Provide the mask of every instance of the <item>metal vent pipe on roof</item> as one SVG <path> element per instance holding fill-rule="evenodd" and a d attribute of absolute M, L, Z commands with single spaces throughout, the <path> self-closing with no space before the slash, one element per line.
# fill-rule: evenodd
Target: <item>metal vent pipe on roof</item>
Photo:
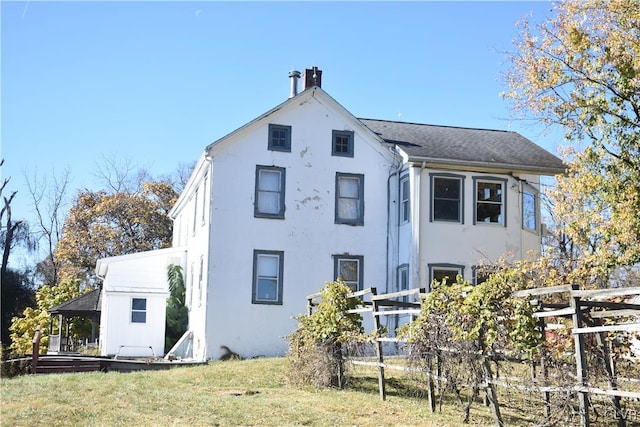
<path fill-rule="evenodd" d="M 298 80 L 301 76 L 301 71 L 292 70 L 290 71 L 289 72 L 289 76 L 291 80 L 291 86 L 289 98 L 291 98 L 297 95 L 298 93 Z"/>

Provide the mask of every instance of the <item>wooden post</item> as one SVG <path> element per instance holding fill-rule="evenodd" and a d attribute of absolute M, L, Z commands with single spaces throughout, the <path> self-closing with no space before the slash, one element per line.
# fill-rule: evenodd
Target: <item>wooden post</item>
<path fill-rule="evenodd" d="M 574 332 L 574 350 L 576 362 L 576 376 L 579 386 L 587 386 L 587 369 L 586 356 L 584 350 L 584 339 L 583 334 Z M 587 427 L 590 425 L 589 416 L 589 394 L 585 391 L 578 391 L 580 418 L 580 427 Z M 573 309 L 572 320 L 574 329 L 582 327 L 582 321 L 580 303 L 580 297 L 575 297 L 571 295 L 571 305 Z M 578 285 L 572 284 L 572 290 L 579 290 Z"/>
<path fill-rule="evenodd" d="M 433 376 L 433 356 L 428 356 L 427 367 L 427 371 L 428 393 L 428 401 L 430 409 L 432 413 L 436 411 L 435 390 Z"/>
<path fill-rule="evenodd" d="M 379 392 L 381 400 L 386 400 L 385 380 L 384 375 L 384 369 L 383 365 L 384 361 L 382 347 L 382 342 L 376 337 L 376 349 L 378 364 L 378 374 Z M 378 301 L 372 298 L 372 309 L 373 315 L 374 327 L 376 334 L 380 331 L 380 316 L 376 314 L 379 309 Z M 374 290 L 373 295 L 377 294 Z"/>
<path fill-rule="evenodd" d="M 606 371 L 610 390 L 617 390 L 617 382 L 615 374 L 615 368 L 613 358 L 612 358 L 606 341 L 603 337 L 604 332 L 596 332 L 596 341 L 601 351 L 603 359 L 603 363 Z M 613 396 L 612 394 L 611 398 L 615 411 L 616 422 L 618 427 L 625 427 L 626 423 L 619 396 Z"/>
<path fill-rule="evenodd" d="M 37 326 L 34 336 L 32 346 L 33 344 L 32 351 L 32 364 L 31 368 L 32 374 L 35 374 L 37 371 L 40 343 L 41 335 L 41 330 L 40 326 Z"/>
<path fill-rule="evenodd" d="M 548 384 L 548 368 L 546 334 L 546 327 L 544 318 L 539 318 L 538 322 L 542 332 L 544 338 L 544 342 L 542 345 L 542 350 L 540 356 L 540 371 L 542 378 L 542 386 L 547 388 Z M 544 408 L 544 417 L 547 422 L 550 418 L 551 414 L 550 399 L 550 392 L 544 390 L 543 394 Z"/>

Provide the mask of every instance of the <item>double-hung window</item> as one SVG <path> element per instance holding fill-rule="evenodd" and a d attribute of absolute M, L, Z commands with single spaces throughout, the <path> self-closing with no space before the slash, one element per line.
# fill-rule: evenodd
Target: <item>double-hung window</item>
<path fill-rule="evenodd" d="M 538 196 L 537 191 L 528 185 L 524 183 L 522 193 L 522 228 L 532 231 L 537 232 L 538 228 Z"/>
<path fill-rule="evenodd" d="M 192 232 L 194 236 L 196 232 L 196 228 L 198 209 L 198 194 L 199 192 L 197 188 L 196 188 L 193 199 L 194 201 L 193 221 Z"/>
<path fill-rule="evenodd" d="M 409 177 L 408 175 L 401 178 L 400 183 L 400 210 L 399 214 L 400 220 L 400 224 L 406 223 L 410 221 L 410 184 Z"/>
<path fill-rule="evenodd" d="M 340 279 L 346 284 L 355 292 L 363 289 L 362 273 L 363 267 L 363 256 L 338 255 L 334 255 L 334 279 L 336 280 Z"/>
<path fill-rule="evenodd" d="M 254 217 L 284 219 L 285 205 L 285 168 L 269 166 L 256 166 L 256 173 Z"/>
<path fill-rule="evenodd" d="M 282 304 L 283 280 L 283 273 L 284 251 L 274 251 L 254 250 L 253 269 L 252 303 L 257 304 Z"/>
<path fill-rule="evenodd" d="M 358 174 L 336 173 L 336 181 L 335 224 L 364 225 L 364 175 Z"/>
<path fill-rule="evenodd" d="M 451 174 L 431 174 L 431 221 L 440 221 L 464 223 L 463 216 L 463 212 L 464 176 Z"/>
<path fill-rule="evenodd" d="M 146 323 L 146 318 L 147 302 L 146 298 L 132 298 L 131 303 L 131 323 Z"/>
<path fill-rule="evenodd" d="M 333 130 L 332 133 L 332 156 L 354 157 L 354 131 L 343 131 Z"/>
<path fill-rule="evenodd" d="M 274 151 L 278 151 L 291 152 L 291 126 L 280 125 L 274 124 L 269 124 L 269 130 L 268 149 Z"/>
<path fill-rule="evenodd" d="M 434 280 L 440 283 L 445 279 L 447 284 L 451 284 L 455 283 L 458 275 L 464 275 L 464 265 L 453 264 L 443 263 L 441 264 L 428 264 L 430 280 L 430 285 Z"/>
<path fill-rule="evenodd" d="M 507 180 L 498 178 L 474 177 L 475 189 L 475 208 L 474 223 L 479 224 L 494 224 L 506 226 L 506 194 L 505 189 Z"/>

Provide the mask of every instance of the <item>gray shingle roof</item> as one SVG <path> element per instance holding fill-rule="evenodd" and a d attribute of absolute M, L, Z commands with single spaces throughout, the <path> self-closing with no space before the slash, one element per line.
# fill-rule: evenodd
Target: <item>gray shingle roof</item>
<path fill-rule="evenodd" d="M 99 288 L 50 308 L 48 312 L 52 314 L 62 314 L 68 316 L 90 316 L 95 315 L 101 311 L 101 289 Z"/>
<path fill-rule="evenodd" d="M 566 167 L 560 159 L 516 132 L 495 130 L 453 127 L 369 119 L 358 119 L 387 143 L 398 145 L 409 157 L 409 161 L 425 161 L 430 163 L 471 166 L 534 172 L 542 174 L 556 174 L 563 173 Z"/>

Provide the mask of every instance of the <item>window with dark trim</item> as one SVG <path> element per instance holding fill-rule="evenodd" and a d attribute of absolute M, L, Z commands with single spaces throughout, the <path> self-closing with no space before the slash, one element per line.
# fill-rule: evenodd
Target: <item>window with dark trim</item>
<path fill-rule="evenodd" d="M 430 174 L 431 178 L 431 221 L 440 221 L 464 223 L 463 195 L 464 193 L 464 176 L 451 174 Z"/>
<path fill-rule="evenodd" d="M 410 176 L 406 175 L 400 178 L 400 211 L 399 216 L 401 225 L 410 221 L 410 182 L 409 177 Z"/>
<path fill-rule="evenodd" d="M 354 157 L 354 131 L 344 131 L 332 130 L 332 155 L 337 156 Z"/>
<path fill-rule="evenodd" d="M 205 174 L 203 179 L 202 204 L 201 225 L 204 225 L 206 221 L 206 217 L 207 207 L 206 203 L 207 195 L 207 186 L 208 174 Z"/>
<path fill-rule="evenodd" d="M 474 224 L 494 224 L 506 226 L 506 179 L 486 177 L 473 177 L 475 192 L 475 203 Z"/>
<path fill-rule="evenodd" d="M 336 173 L 335 218 L 335 223 L 339 224 L 360 225 L 364 225 L 364 175 L 358 174 Z"/>
<path fill-rule="evenodd" d="M 283 273 L 284 251 L 277 251 L 254 250 L 253 259 L 253 269 L 252 304 L 270 304 L 281 305 L 283 300 Z"/>
<path fill-rule="evenodd" d="M 363 279 L 362 275 L 363 267 L 363 256 L 341 255 L 333 255 L 334 263 L 334 280 L 341 279 L 355 292 L 363 289 Z"/>
<path fill-rule="evenodd" d="M 435 280 L 441 283 L 445 278 L 448 284 L 455 283 L 458 275 L 464 275 L 464 265 L 445 263 L 436 263 L 432 264 L 428 264 L 429 272 L 429 285 Z"/>
<path fill-rule="evenodd" d="M 291 126 L 280 125 L 274 124 L 269 124 L 269 132 L 268 149 L 274 151 L 278 151 L 291 152 Z"/>
<path fill-rule="evenodd" d="M 146 323 L 146 318 L 147 302 L 146 298 L 132 298 L 131 303 L 131 323 Z"/>
<path fill-rule="evenodd" d="M 264 218 L 284 219 L 285 205 L 285 178 L 286 172 L 285 168 L 270 166 L 256 166 L 255 200 L 254 205 L 254 216 Z"/>
<path fill-rule="evenodd" d="M 409 289 L 409 264 L 401 264 L 397 269 L 397 291 L 403 291 Z M 406 302 L 408 301 L 408 296 L 404 296 L 399 298 L 399 300 Z"/>
<path fill-rule="evenodd" d="M 194 203 L 193 223 L 192 232 L 194 236 L 196 232 L 197 217 L 198 213 L 198 194 L 199 192 L 197 188 L 196 189 L 194 193 L 194 199 L 193 197 Z"/>
<path fill-rule="evenodd" d="M 496 271 L 496 267 L 489 265 L 477 265 L 472 267 L 472 285 L 478 285 L 485 282 L 489 277 L 492 274 Z"/>
<path fill-rule="evenodd" d="M 522 191 L 522 228 L 532 231 L 537 232 L 538 228 L 538 192 L 532 187 L 524 183 Z"/>

